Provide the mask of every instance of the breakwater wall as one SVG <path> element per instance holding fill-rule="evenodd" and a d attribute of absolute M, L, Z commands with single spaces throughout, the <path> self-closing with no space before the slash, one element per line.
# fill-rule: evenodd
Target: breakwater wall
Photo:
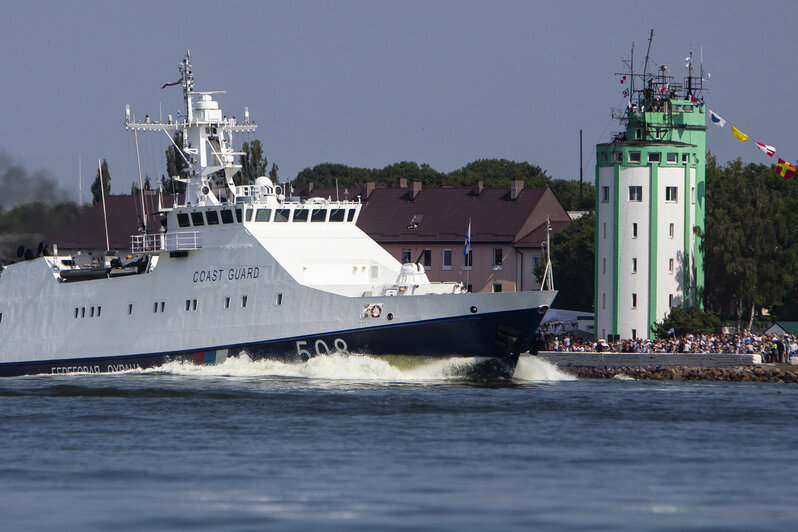
<path fill-rule="evenodd" d="M 777 364 L 763 364 L 759 355 L 684 353 L 650 353 L 644 354 L 632 353 L 558 352 L 540 351 L 539 357 L 556 365 L 563 371 L 580 378 L 602 379 L 621 378 L 631 378 L 639 380 L 702 380 L 751 382 L 798 383 L 798 360 L 792 358 L 793 365 Z"/>
<path fill-rule="evenodd" d="M 632 378 L 638 380 L 707 380 L 718 381 L 753 382 L 798 383 L 798 367 L 782 365 L 764 365 L 729 368 L 704 368 L 671 366 L 667 367 L 618 367 L 606 368 L 584 367 L 565 367 L 560 369 L 579 378 L 601 379 L 622 378 Z"/>

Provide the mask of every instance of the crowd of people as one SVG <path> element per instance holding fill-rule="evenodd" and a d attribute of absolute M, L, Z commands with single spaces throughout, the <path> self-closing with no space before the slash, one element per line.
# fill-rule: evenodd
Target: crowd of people
<path fill-rule="evenodd" d="M 546 335 L 544 339 L 545 350 L 552 351 L 579 352 L 656 353 L 711 353 L 734 354 L 760 354 L 764 362 L 773 362 L 788 363 L 791 356 L 798 356 L 798 336 L 786 334 L 782 336 L 771 335 L 735 334 L 694 335 L 689 334 L 681 337 L 673 336 L 663 339 L 648 340 L 642 338 L 609 342 L 604 339 L 586 340 L 568 335 Z"/>

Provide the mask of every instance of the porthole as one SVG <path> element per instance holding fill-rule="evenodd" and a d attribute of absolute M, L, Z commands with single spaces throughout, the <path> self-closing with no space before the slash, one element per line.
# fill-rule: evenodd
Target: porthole
<path fill-rule="evenodd" d="M 471 306 L 470 308 L 470 312 L 473 313 L 477 313 L 478 310 L 476 306 Z"/>
<path fill-rule="evenodd" d="M 394 313 L 388 313 L 386 317 L 388 321 L 393 320 L 394 315 L 392 314 Z"/>

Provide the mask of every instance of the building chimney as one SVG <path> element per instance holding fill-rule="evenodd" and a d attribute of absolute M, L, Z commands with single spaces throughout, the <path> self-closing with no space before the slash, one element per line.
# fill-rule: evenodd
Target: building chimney
<path fill-rule="evenodd" d="M 510 196 L 511 200 L 516 200 L 519 196 L 522 190 L 523 190 L 524 184 L 523 180 L 518 180 L 514 179 L 511 183 Z"/>
<path fill-rule="evenodd" d="M 479 196 L 481 193 L 484 187 L 483 186 L 483 181 L 481 180 L 477 180 L 474 186 L 473 193 L 475 196 Z"/>
<path fill-rule="evenodd" d="M 416 199 L 416 198 L 420 192 L 422 187 L 422 183 L 420 181 L 414 180 L 413 180 L 411 184 L 411 189 L 410 191 L 412 200 Z"/>
<path fill-rule="evenodd" d="M 404 189 L 408 188 L 407 178 L 398 178 L 397 183 L 398 183 L 398 187 Z"/>
<path fill-rule="evenodd" d="M 363 200 L 368 200 L 370 194 L 374 191 L 375 187 L 375 182 L 371 181 L 367 182 L 363 185 Z"/>

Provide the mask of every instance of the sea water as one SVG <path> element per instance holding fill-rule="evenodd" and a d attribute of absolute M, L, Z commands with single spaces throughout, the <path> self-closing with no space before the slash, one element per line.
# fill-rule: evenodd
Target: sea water
<path fill-rule="evenodd" d="M 421 529 L 476 530 L 571 530 L 794 529 L 798 521 L 798 469 L 793 465 L 798 444 L 798 387 L 789 384 L 610 380 L 577 380 L 544 361 L 523 356 L 513 382 L 476 382 L 461 378 L 464 360 L 447 360 L 406 370 L 367 356 L 328 356 L 300 364 L 230 359 L 216 367 L 174 363 L 151 370 L 109 375 L 36 376 L 0 379 L 0 530 L 398 530 Z"/>

